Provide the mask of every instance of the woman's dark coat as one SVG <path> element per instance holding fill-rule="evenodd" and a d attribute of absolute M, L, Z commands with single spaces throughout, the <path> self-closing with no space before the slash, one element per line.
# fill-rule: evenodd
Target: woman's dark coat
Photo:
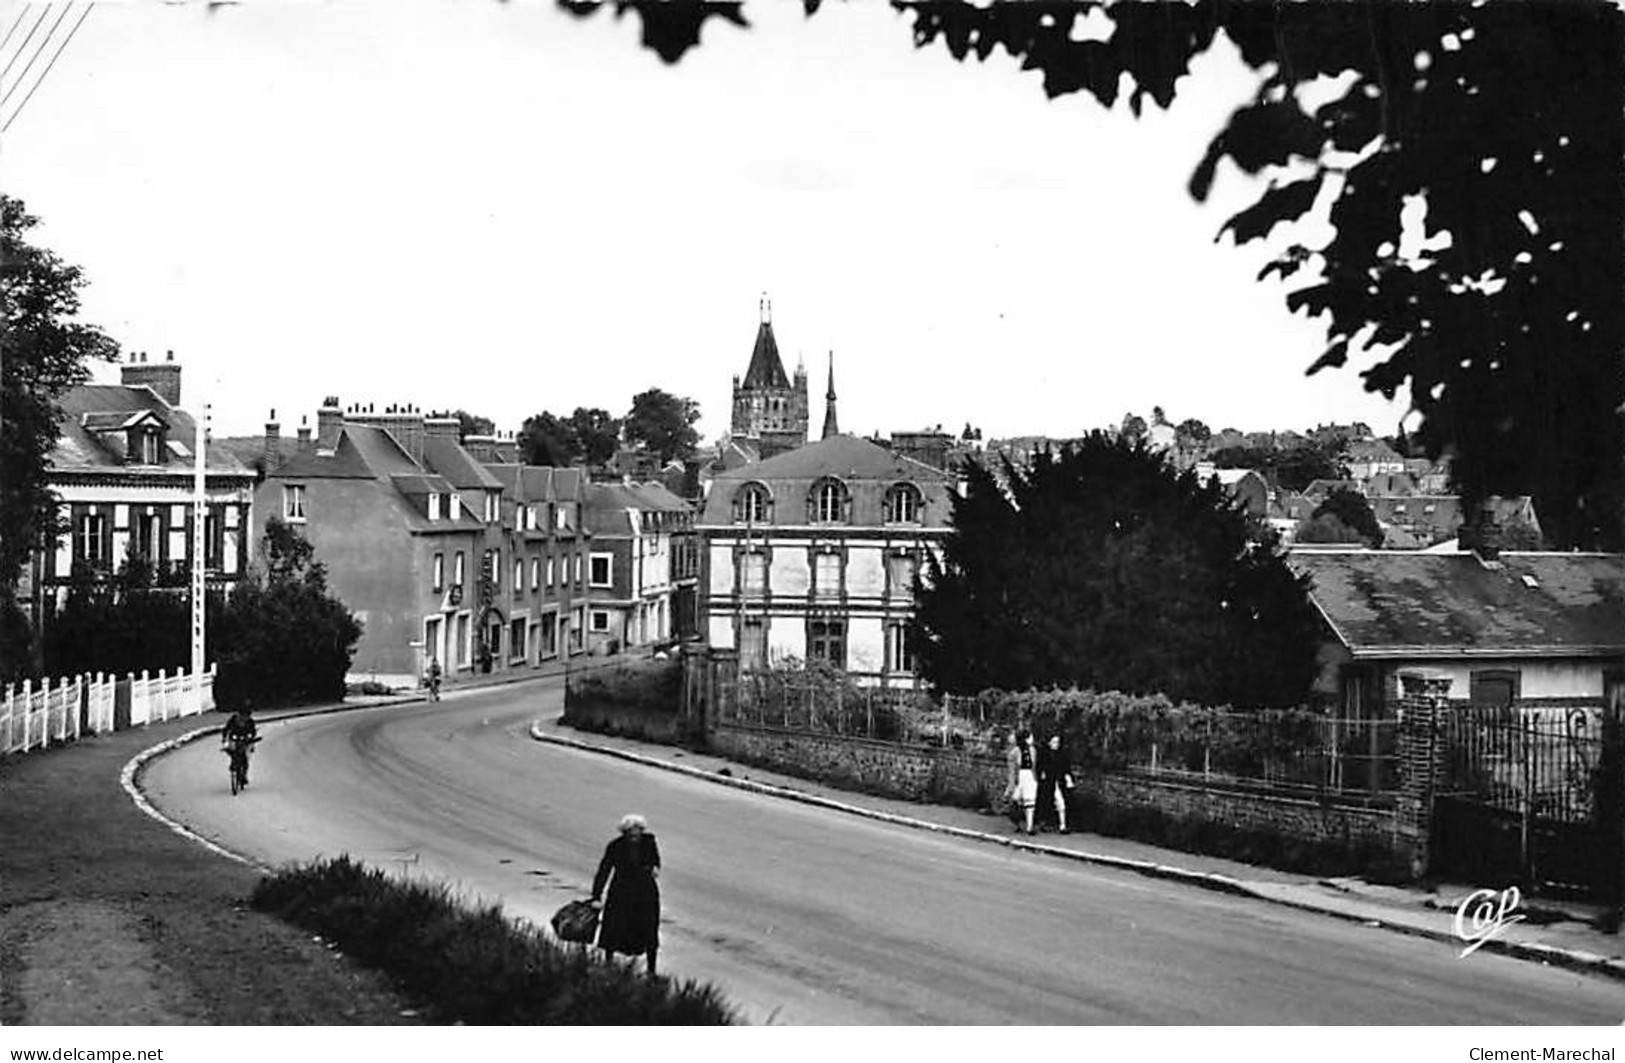
<path fill-rule="evenodd" d="M 657 948 L 660 913 L 660 896 L 654 871 L 660 867 L 659 851 L 652 833 L 622 835 L 609 842 L 593 882 L 593 897 L 605 896 L 598 942 L 600 948 L 623 954 L 641 955 Z M 603 895 L 607 881 L 609 893 Z"/>

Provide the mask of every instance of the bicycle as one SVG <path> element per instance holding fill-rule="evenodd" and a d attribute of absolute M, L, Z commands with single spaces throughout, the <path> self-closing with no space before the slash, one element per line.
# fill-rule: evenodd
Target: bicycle
<path fill-rule="evenodd" d="M 231 792 L 234 797 L 248 786 L 248 775 L 249 757 L 252 746 L 259 741 L 258 737 L 247 740 L 239 740 L 226 743 L 222 748 L 228 755 L 228 770 Z"/>

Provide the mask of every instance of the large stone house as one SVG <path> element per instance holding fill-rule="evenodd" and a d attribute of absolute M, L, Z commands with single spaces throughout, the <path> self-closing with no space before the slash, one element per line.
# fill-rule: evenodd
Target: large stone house
<path fill-rule="evenodd" d="M 1463 703 L 1593 707 L 1621 703 L 1625 693 L 1625 554 L 1501 553 L 1493 559 L 1468 552 L 1293 550 L 1288 564 L 1310 579 L 1309 596 L 1326 624 L 1317 691 L 1332 700 L 1346 718 L 1391 718 L 1396 712 L 1401 671 L 1420 671 L 1449 680 L 1449 697 Z"/>
<path fill-rule="evenodd" d="M 760 668 L 787 659 L 829 661 L 866 683 L 909 686 L 917 681 L 907 626 L 914 612 L 913 579 L 927 552 L 937 552 L 947 534 L 955 476 L 858 437 L 835 434 L 818 442 L 715 475 L 696 529 L 701 545 L 701 632 L 711 646 L 737 649 L 742 669 Z"/>
<path fill-rule="evenodd" d="M 70 389 L 61 399 L 60 436 L 49 457 L 49 485 L 58 497 L 63 533 L 49 549 L 37 552 L 26 569 L 21 596 L 38 628 L 61 604 L 76 570 L 95 577 L 109 577 L 131 558 L 142 559 L 169 580 L 185 586 L 192 558 L 195 421 L 181 406 L 181 368 L 171 353 L 164 362 L 148 362 L 144 353 L 122 365 L 119 385 L 87 384 Z M 228 449 L 205 446 L 205 576 L 210 589 L 228 590 L 245 574 L 252 548 L 250 533 L 256 474 Z"/>

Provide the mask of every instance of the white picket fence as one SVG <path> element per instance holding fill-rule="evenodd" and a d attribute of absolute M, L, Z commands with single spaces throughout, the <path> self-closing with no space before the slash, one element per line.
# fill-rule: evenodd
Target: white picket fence
<path fill-rule="evenodd" d="M 121 678 L 103 674 L 46 680 L 36 689 L 30 681 L 7 690 L 0 711 L 0 754 L 27 752 L 79 738 L 83 734 L 107 733 L 119 728 L 122 722 L 117 707 L 122 699 L 128 698 L 128 726 L 142 726 L 213 710 L 215 665 L 201 676 L 202 702 L 194 694 L 199 683 L 183 669 L 172 675 L 161 669 L 155 677 L 146 672 Z"/>

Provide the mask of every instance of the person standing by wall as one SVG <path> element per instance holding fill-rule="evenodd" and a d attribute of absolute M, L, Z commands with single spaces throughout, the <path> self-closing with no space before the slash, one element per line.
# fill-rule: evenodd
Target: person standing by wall
<path fill-rule="evenodd" d="M 627 814 L 619 822 L 619 835 L 608 844 L 593 882 L 592 899 L 595 904 L 604 897 L 598 945 L 607 956 L 617 954 L 645 956 L 647 973 L 653 975 L 656 970 L 660 913 L 660 896 L 658 882 L 660 856 L 654 835 L 648 831 L 646 820 L 641 815 Z"/>
<path fill-rule="evenodd" d="M 1067 805 L 1068 793 L 1072 785 L 1069 753 L 1065 747 L 1062 735 L 1057 731 L 1049 736 L 1037 752 L 1038 808 L 1046 817 L 1053 807 L 1059 833 L 1068 834 Z"/>

